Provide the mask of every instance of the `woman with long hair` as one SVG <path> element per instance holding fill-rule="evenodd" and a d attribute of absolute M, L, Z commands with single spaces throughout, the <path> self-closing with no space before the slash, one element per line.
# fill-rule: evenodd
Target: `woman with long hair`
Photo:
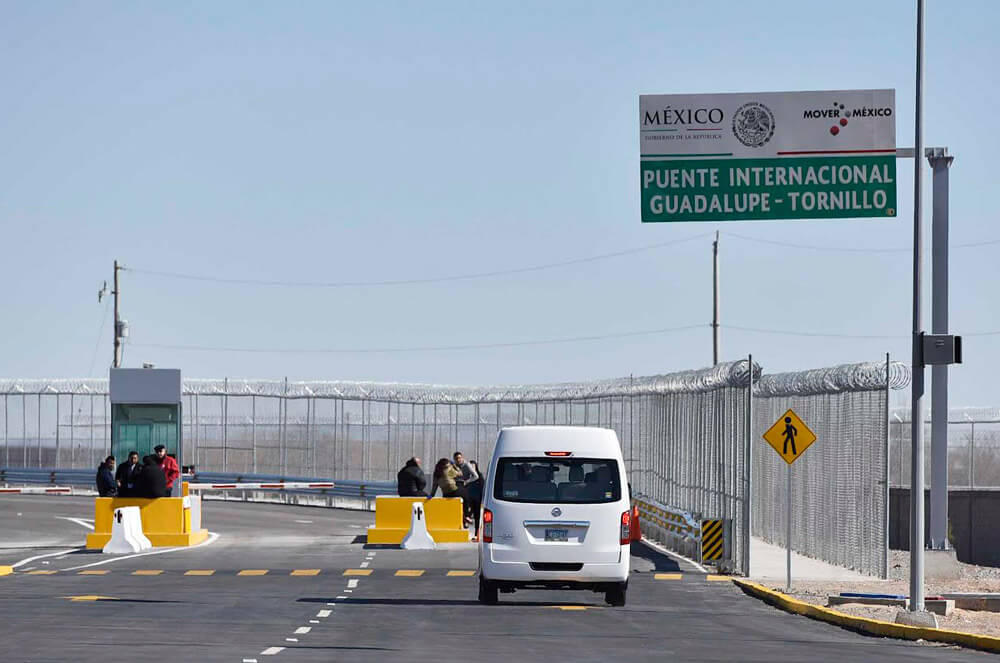
<path fill-rule="evenodd" d="M 469 503 L 469 497 L 465 486 L 458 483 L 458 479 L 462 478 L 462 473 L 448 458 L 442 458 L 436 463 L 433 474 L 433 485 L 428 499 L 433 498 L 439 488 L 441 489 L 442 496 L 447 498 L 456 497 L 462 498 L 463 502 L 463 506 Z"/>

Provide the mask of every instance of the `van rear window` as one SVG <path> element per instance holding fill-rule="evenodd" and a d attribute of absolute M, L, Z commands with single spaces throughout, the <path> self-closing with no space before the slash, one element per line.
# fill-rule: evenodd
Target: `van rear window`
<path fill-rule="evenodd" d="M 621 499 L 621 487 L 617 460 L 611 459 L 506 457 L 499 459 L 494 486 L 494 498 L 501 501 L 535 503 L 601 503 L 614 502 Z"/>

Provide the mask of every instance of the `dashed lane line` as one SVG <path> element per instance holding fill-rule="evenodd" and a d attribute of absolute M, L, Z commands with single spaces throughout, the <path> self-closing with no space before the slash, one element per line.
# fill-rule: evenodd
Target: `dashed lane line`
<path fill-rule="evenodd" d="M 453 577 L 457 576 L 460 577 L 469 577 L 474 576 L 476 572 L 472 570 L 449 570 L 446 575 Z"/>
<path fill-rule="evenodd" d="M 215 572 L 215 570 L 187 570 L 184 575 L 191 576 L 212 576 Z"/>
<path fill-rule="evenodd" d="M 682 574 L 680 573 L 654 573 L 654 580 L 682 580 Z"/>
<path fill-rule="evenodd" d="M 246 569 L 238 572 L 237 575 L 240 576 L 262 576 L 268 573 L 268 569 Z"/>
<path fill-rule="evenodd" d="M 425 570 L 410 570 L 402 569 L 396 571 L 394 575 L 400 577 L 418 577 L 422 576 L 425 572 Z"/>
<path fill-rule="evenodd" d="M 297 569 L 290 572 L 290 576 L 315 576 L 320 574 L 320 569 Z"/>
<path fill-rule="evenodd" d="M 372 574 L 372 570 L 364 568 L 360 568 L 356 569 L 346 569 L 343 573 L 344 576 L 368 576 Z"/>
<path fill-rule="evenodd" d="M 207 540 L 194 546 L 184 547 L 173 547 L 122 556 L 93 563 L 68 568 L 63 571 L 71 571 L 98 566 L 134 558 L 138 557 L 175 552 L 180 552 L 194 550 L 204 546 L 210 545 L 220 538 L 218 533 L 210 532 Z"/>
<path fill-rule="evenodd" d="M 310 632 L 311 631 L 311 627 L 303 626 L 302 627 L 298 627 L 294 632 L 294 634 L 299 635 L 306 634 Z"/>
<path fill-rule="evenodd" d="M 267 656 L 275 655 L 283 651 L 284 651 L 285 647 L 270 647 L 260 652 L 260 655 Z"/>
<path fill-rule="evenodd" d="M 83 570 L 78 572 L 78 575 L 105 575 L 110 572 L 107 570 Z"/>
<path fill-rule="evenodd" d="M 324 618 L 328 617 L 332 614 L 332 610 L 323 609 L 324 610 L 320 610 L 315 617 Z"/>
<path fill-rule="evenodd" d="M 359 579 L 355 578 L 348 580 L 348 584 L 347 587 L 351 589 L 358 587 Z"/>
<path fill-rule="evenodd" d="M 133 571 L 131 575 L 140 576 L 157 576 L 162 574 L 164 570 L 145 569 L 147 570 L 137 570 Z"/>

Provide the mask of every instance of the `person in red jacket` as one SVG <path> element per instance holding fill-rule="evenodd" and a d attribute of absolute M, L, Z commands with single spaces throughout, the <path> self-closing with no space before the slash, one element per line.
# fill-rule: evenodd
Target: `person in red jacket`
<path fill-rule="evenodd" d="M 180 476 L 180 472 L 176 460 L 172 457 L 167 455 L 165 445 L 158 445 L 153 448 L 156 455 L 156 460 L 163 471 L 166 479 L 166 486 L 168 494 L 171 493 L 174 480 Z"/>

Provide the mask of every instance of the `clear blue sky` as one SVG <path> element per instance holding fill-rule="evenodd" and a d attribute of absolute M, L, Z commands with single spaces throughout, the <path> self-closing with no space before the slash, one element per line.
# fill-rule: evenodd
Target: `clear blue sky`
<path fill-rule="evenodd" d="M 912 145 L 915 1 L 843 2 L 659 2 L 247 3 L 6 3 L 0 14 L 0 213 L 4 332 L 0 338 L 0 376 L 71 377 L 106 374 L 112 327 L 95 293 L 117 257 L 128 267 L 226 278 L 324 282 L 417 279 L 545 264 L 703 235 L 690 243 L 555 269 L 474 280 L 388 287 L 338 288 L 251 286 L 174 279 L 135 272 L 123 274 L 123 312 L 133 332 L 124 363 L 180 367 L 187 376 L 402 381 L 466 384 L 564 381 L 695 368 L 710 364 L 711 233 L 721 228 L 724 325 L 850 335 L 889 335 L 897 339 L 822 338 L 724 329 L 723 356 L 732 360 L 752 352 L 768 371 L 795 370 L 884 357 L 908 358 L 911 299 L 912 164 L 900 162 L 898 219 L 642 225 L 639 220 L 638 94 L 737 91 L 896 88 L 898 145 Z M 995 201 L 996 175 L 1000 3 L 928 1 L 926 144 L 948 146 L 957 157 L 952 170 L 952 242 L 958 244 L 1000 239 Z M 952 329 L 957 333 L 997 331 L 998 243 L 952 252 Z M 953 405 L 1000 405 L 1000 335 L 966 337 L 966 364 L 952 371 Z M 620 333 L 701 324 L 681 332 L 539 346 L 387 353 L 249 353 L 168 349 L 151 345 L 278 349 L 370 349 L 487 344 Z M 903 249 L 895 254 L 796 250 L 724 234 L 804 245 Z"/>

